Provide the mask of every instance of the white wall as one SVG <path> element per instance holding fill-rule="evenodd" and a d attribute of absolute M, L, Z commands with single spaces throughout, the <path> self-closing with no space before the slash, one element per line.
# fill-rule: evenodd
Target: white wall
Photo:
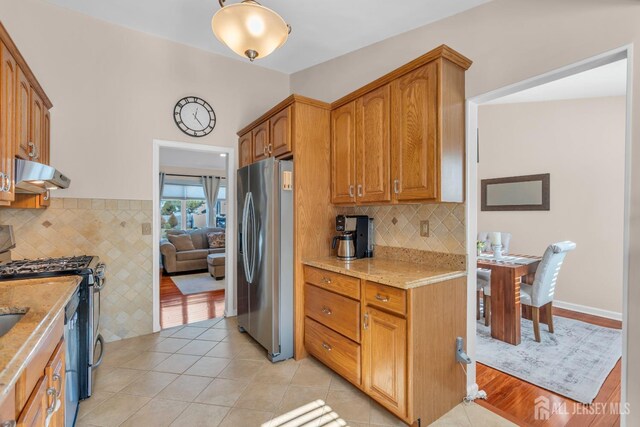
<path fill-rule="evenodd" d="M 235 146 L 237 139 L 235 132 L 289 94 L 289 79 L 287 75 L 244 62 L 213 54 L 103 22 L 39 0 L 0 0 L 0 18 L 52 101 L 52 145 L 51 162 L 72 179 L 70 189 L 58 192 L 55 197 L 75 197 L 129 199 L 152 199 L 152 139 L 158 139 L 200 143 L 222 146 Z M 172 113 L 175 103 L 185 95 L 199 95 L 210 103 L 217 114 L 217 126 L 208 137 L 193 138 L 184 134 L 175 126 Z"/>
<path fill-rule="evenodd" d="M 629 0 L 494 0 L 476 8 L 391 38 L 291 75 L 291 87 L 294 92 L 327 101 L 332 101 L 441 44 L 445 43 L 472 59 L 474 63 L 466 75 L 466 96 L 471 98 L 623 46 L 640 42 L 640 8 L 637 1 Z M 628 330 L 629 366 L 627 375 L 628 398 L 632 408 L 628 421 L 629 426 L 640 425 L 640 365 L 631 362 L 640 358 L 640 282 L 640 186 L 634 185 L 631 189 L 630 258 L 628 274 L 629 289 L 626 298 L 629 307 Z M 640 56 L 636 54 L 632 57 L 633 75 L 633 110 L 636 114 L 632 120 L 632 157 L 630 161 L 635 183 L 640 169 L 640 120 L 636 117 L 640 108 Z"/>
<path fill-rule="evenodd" d="M 584 99 L 481 106 L 479 110 L 480 160 L 478 167 L 478 180 L 503 177 L 544 173 L 551 173 L 551 211 L 494 212 L 478 210 L 478 229 L 485 231 L 504 231 L 512 233 L 510 253 L 541 255 L 550 243 L 566 240 L 576 241 L 577 249 L 567 256 L 558 280 L 556 300 L 622 314 L 622 302 L 624 175 L 625 97 Z"/>

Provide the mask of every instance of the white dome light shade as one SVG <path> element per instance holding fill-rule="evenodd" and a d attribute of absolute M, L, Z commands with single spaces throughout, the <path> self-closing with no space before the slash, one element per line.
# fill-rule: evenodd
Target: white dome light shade
<path fill-rule="evenodd" d="M 252 0 L 244 0 L 243 2 L 222 7 L 212 18 L 212 29 L 216 37 L 223 43 L 240 56 L 246 56 L 252 61 L 258 57 L 263 59 L 286 42 L 290 29 L 283 19 L 276 13 Z"/>

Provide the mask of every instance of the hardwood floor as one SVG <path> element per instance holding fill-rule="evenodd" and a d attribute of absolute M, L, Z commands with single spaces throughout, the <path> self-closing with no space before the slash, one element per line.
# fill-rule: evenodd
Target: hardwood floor
<path fill-rule="evenodd" d="M 224 302 L 225 290 L 211 291 L 187 295 L 182 294 L 170 277 L 165 275 L 160 271 L 160 320 L 161 328 L 164 329 L 205 320 L 225 315 L 224 314 Z"/>
<path fill-rule="evenodd" d="M 596 426 L 600 427 L 620 425 L 619 415 L 607 413 L 603 414 L 594 414 L 592 408 L 602 408 L 601 405 L 620 404 L 621 362 L 620 359 L 609 375 L 591 406 L 578 404 L 574 401 L 524 381 L 482 364 L 477 363 L 477 377 L 476 381 L 480 389 L 487 392 L 489 398 L 485 401 L 477 400 L 476 403 L 494 411 L 513 422 L 525 426 L 564 426 L 581 427 Z M 589 323 L 612 328 L 622 329 L 622 322 L 553 307 L 554 315 L 583 321 Z M 549 399 L 551 406 L 565 404 L 569 415 L 552 414 L 548 420 L 544 421 L 534 419 L 534 400 L 541 395 Z M 577 407 L 581 413 L 572 414 Z"/>

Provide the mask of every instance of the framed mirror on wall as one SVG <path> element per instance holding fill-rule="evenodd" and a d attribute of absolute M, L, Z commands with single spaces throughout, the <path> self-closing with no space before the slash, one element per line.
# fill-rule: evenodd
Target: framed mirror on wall
<path fill-rule="evenodd" d="M 543 174 L 487 179 L 481 180 L 481 211 L 550 211 L 550 174 Z"/>

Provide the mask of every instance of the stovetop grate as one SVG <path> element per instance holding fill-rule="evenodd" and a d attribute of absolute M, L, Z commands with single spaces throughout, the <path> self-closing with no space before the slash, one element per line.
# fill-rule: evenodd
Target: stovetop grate
<path fill-rule="evenodd" d="M 23 260 L 13 261 L 4 264 L 0 264 L 0 277 L 2 276 L 43 273 L 72 271 L 87 268 L 93 258 L 92 256 L 83 255 L 77 256 L 54 258 L 46 258 L 30 260 Z"/>

